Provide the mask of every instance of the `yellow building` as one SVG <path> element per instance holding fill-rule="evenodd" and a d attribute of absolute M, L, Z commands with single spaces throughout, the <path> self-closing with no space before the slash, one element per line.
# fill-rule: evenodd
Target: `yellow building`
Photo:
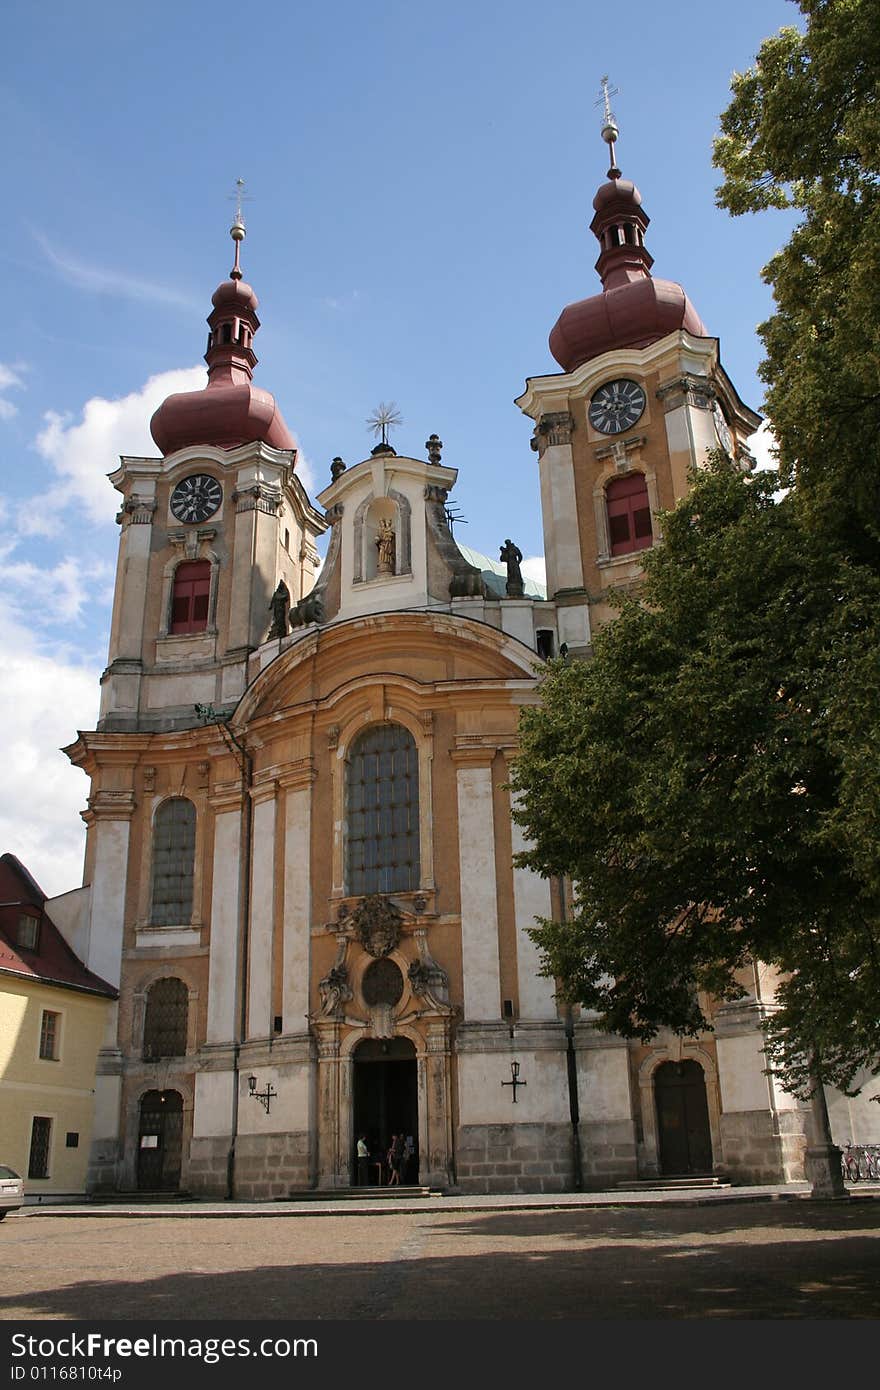
<path fill-rule="evenodd" d="M 11 853 L 0 857 L 0 1161 L 24 1176 L 26 1202 L 83 1194 L 93 1130 L 96 1057 L 102 1044 L 116 991 L 82 964 L 45 911 L 46 898 L 23 865 Z"/>

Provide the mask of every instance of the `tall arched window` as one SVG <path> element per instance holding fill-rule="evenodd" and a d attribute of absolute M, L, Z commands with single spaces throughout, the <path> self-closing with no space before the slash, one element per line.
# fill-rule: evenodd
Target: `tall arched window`
<path fill-rule="evenodd" d="M 418 889 L 420 876 L 418 757 L 414 738 L 403 726 L 390 723 L 371 727 L 359 735 L 352 744 L 346 767 L 346 886 L 349 894 L 385 893 Z"/>
<path fill-rule="evenodd" d="M 639 473 L 634 473 L 622 478 L 614 479 L 606 488 L 606 500 L 610 549 L 611 555 L 628 553 L 651 547 L 653 540 L 650 507 L 645 476 Z"/>
<path fill-rule="evenodd" d="M 168 977 L 157 981 L 151 986 L 147 998 L 144 1027 L 143 1056 L 147 1061 L 185 1055 L 187 1046 L 188 991 L 184 982 L 178 978 Z"/>
<path fill-rule="evenodd" d="M 182 562 L 175 570 L 172 599 L 171 621 L 169 630 L 171 634 L 183 634 L 203 631 L 207 628 L 210 588 L 210 562 L 206 560 Z"/>
<path fill-rule="evenodd" d="M 162 803 L 155 815 L 153 834 L 151 919 L 152 925 L 189 925 L 192 916 L 196 815 L 195 806 L 187 798 L 172 798 Z"/>

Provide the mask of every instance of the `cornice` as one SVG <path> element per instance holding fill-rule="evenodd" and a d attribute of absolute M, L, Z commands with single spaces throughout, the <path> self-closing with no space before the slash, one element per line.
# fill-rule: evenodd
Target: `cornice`
<path fill-rule="evenodd" d="M 677 329 L 644 348 L 623 348 L 610 350 L 584 363 L 571 373 L 556 373 L 527 379 L 526 389 L 514 402 L 525 414 L 538 421 L 547 409 L 555 411 L 567 408 L 561 403 L 569 397 L 585 395 L 611 372 L 620 372 L 628 368 L 645 373 L 653 369 L 666 358 L 683 351 L 698 360 L 705 361 L 712 367 L 718 360 L 719 339 L 697 337 L 682 329 Z"/>
<path fill-rule="evenodd" d="M 344 497 L 355 487 L 371 480 L 378 461 L 381 461 L 385 476 L 397 474 L 414 478 L 424 484 L 438 486 L 448 491 L 452 489 L 458 476 L 458 469 L 435 464 L 408 456 L 390 455 L 381 455 L 376 457 L 369 457 L 347 468 L 327 487 L 317 494 L 317 499 L 326 510 Z"/>

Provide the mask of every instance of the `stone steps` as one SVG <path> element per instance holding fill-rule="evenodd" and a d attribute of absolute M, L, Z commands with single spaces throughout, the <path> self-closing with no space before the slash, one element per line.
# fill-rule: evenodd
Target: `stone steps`
<path fill-rule="evenodd" d="M 196 1200 L 190 1193 L 183 1191 L 158 1191 L 120 1190 L 109 1192 L 99 1192 L 91 1194 L 88 1200 L 93 1204 L 101 1205 L 112 1204 L 122 1204 L 126 1205 L 156 1203 L 168 1204 L 172 1203 L 189 1202 Z"/>
<path fill-rule="evenodd" d="M 320 1201 L 388 1199 L 404 1199 L 438 1197 L 444 1196 L 442 1191 L 425 1186 L 405 1185 L 383 1186 L 361 1186 L 323 1189 L 291 1190 L 287 1197 L 275 1199 L 286 1201 Z"/>
<path fill-rule="evenodd" d="M 618 1182 L 615 1186 L 616 1190 L 635 1192 L 640 1191 L 666 1191 L 704 1189 L 723 1189 L 730 1188 L 733 1184 L 718 1177 L 682 1177 L 680 1178 L 667 1178 L 645 1179 L 629 1182 Z"/>

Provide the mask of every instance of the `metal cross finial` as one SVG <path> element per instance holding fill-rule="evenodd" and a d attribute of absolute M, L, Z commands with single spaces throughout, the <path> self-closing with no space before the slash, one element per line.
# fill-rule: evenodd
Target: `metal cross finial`
<path fill-rule="evenodd" d="M 235 190 L 228 198 L 236 204 L 235 216 L 230 230 L 230 234 L 235 244 L 235 262 L 230 278 L 239 279 L 243 278 L 239 261 L 240 255 L 240 243 L 244 239 L 246 232 L 243 216 L 242 205 L 244 201 L 250 200 L 250 196 L 244 193 L 245 184 L 243 179 L 239 177 L 236 181 Z"/>
<path fill-rule="evenodd" d="M 601 79 L 601 91 L 594 105 L 603 107 L 603 126 L 601 132 L 602 138 L 609 146 L 611 165 L 608 171 L 608 178 L 617 179 L 621 177 L 621 172 L 616 162 L 615 143 L 619 137 L 619 128 L 611 107 L 611 97 L 620 93 L 618 87 L 609 87 L 609 79 L 606 74 Z"/>
<path fill-rule="evenodd" d="M 395 402 L 381 402 L 366 422 L 373 435 L 380 437 L 382 445 L 388 445 L 388 429 L 399 427 L 403 422 Z"/>

